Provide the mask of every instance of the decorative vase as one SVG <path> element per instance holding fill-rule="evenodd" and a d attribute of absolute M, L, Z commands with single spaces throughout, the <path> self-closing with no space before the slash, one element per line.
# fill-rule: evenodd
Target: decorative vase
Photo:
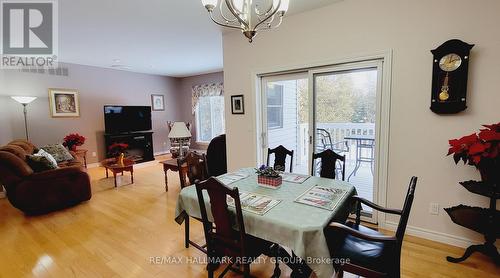
<path fill-rule="evenodd" d="M 262 175 L 258 175 L 258 184 L 261 186 L 268 188 L 275 189 L 280 188 L 280 187 L 282 183 L 282 178 L 281 176 L 275 177 L 270 177 Z"/>
<path fill-rule="evenodd" d="M 121 165 L 125 164 L 124 163 L 124 155 L 125 157 L 124 153 L 120 153 L 120 154 L 117 159 L 117 163 Z"/>

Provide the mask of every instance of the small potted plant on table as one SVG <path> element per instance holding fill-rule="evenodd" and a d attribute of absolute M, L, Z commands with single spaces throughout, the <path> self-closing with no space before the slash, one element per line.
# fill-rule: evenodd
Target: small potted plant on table
<path fill-rule="evenodd" d="M 263 165 L 256 169 L 256 173 L 258 174 L 258 184 L 263 187 L 275 189 L 280 188 L 280 187 L 282 183 L 282 178 L 280 174 L 276 170 L 271 167 L 268 167 L 264 165 Z"/>

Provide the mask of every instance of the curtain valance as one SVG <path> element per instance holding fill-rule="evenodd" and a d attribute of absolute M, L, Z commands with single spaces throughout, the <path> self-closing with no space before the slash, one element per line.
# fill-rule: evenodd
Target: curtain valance
<path fill-rule="evenodd" d="M 198 104 L 199 100 L 200 97 L 209 96 L 222 96 L 224 91 L 224 88 L 223 83 L 213 83 L 209 84 L 206 84 L 194 86 L 192 88 L 192 113 L 194 114 Z"/>

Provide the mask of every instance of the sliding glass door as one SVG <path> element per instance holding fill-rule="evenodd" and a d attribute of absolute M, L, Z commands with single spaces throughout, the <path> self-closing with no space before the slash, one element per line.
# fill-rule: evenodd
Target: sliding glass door
<path fill-rule="evenodd" d="M 313 116 L 314 151 L 319 152 L 329 149 L 345 157 L 345 164 L 337 164 L 336 175 L 340 180 L 344 172 L 343 179 L 354 185 L 358 195 L 371 201 L 376 201 L 377 191 L 378 142 L 377 135 L 378 131 L 377 120 L 378 111 L 377 99 L 380 95 L 382 64 L 379 60 L 368 62 L 347 64 L 335 67 L 311 71 L 309 76 L 313 81 L 313 103 L 314 111 Z M 368 207 L 363 207 L 363 213 L 365 220 L 376 221 L 376 214 Z M 319 164 L 314 164 L 319 168 Z"/>
<path fill-rule="evenodd" d="M 294 150 L 293 173 L 310 174 L 312 166 L 315 174 L 321 165 L 316 161 L 312 164 L 312 154 L 331 149 L 337 153 L 346 157 L 344 167 L 340 162 L 336 168 L 337 179 L 343 179 L 354 185 L 359 195 L 371 201 L 377 202 L 380 146 L 379 137 L 382 99 L 383 59 L 362 62 L 350 63 L 324 68 L 307 69 L 303 72 L 261 77 L 261 137 L 260 162 L 265 163 L 267 158 L 267 149 L 282 145 L 290 150 Z M 376 222 L 376 213 L 367 207 L 363 207 L 364 220 Z"/>
<path fill-rule="evenodd" d="M 307 72 L 302 73 L 267 77 L 262 79 L 262 122 L 263 128 L 262 137 L 263 139 L 262 150 L 263 161 L 265 162 L 267 158 L 267 149 L 276 147 L 282 145 L 286 148 L 294 151 L 293 162 L 288 157 L 286 163 L 288 169 L 289 162 L 293 164 L 293 172 L 297 173 L 308 174 L 310 166 L 308 161 L 309 157 L 309 110 L 308 79 Z M 270 164 L 273 164 L 273 157 L 271 157 Z"/>

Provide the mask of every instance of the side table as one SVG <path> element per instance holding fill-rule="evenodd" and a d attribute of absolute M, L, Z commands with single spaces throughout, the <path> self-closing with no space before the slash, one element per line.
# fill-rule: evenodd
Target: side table
<path fill-rule="evenodd" d="M 82 159 L 83 159 L 85 168 L 87 168 L 87 161 L 86 157 L 88 150 L 84 149 L 78 149 L 74 151 L 77 156 Z"/>
<path fill-rule="evenodd" d="M 168 193 L 168 179 L 167 174 L 168 170 L 175 171 L 173 172 L 178 172 L 179 170 L 177 159 L 171 159 L 163 161 L 159 162 L 163 165 L 163 167 L 165 178 L 165 189 Z M 186 163 L 184 163 L 181 167 L 180 172 L 181 170 L 180 174 L 181 184 L 186 184 L 186 180 L 188 168 Z"/>

